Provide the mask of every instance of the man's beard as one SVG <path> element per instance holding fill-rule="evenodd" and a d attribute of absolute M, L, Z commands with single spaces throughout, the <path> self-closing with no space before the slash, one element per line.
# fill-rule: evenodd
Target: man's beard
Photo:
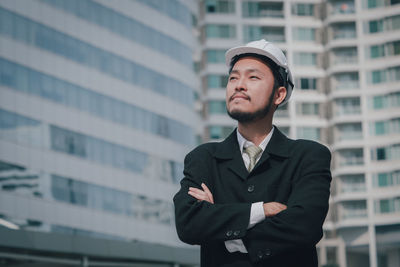
<path fill-rule="evenodd" d="M 272 106 L 273 98 L 275 91 L 274 89 L 273 92 L 270 97 L 268 103 L 265 107 L 259 109 L 253 112 L 247 112 L 235 111 L 231 112 L 227 109 L 228 114 L 232 119 L 236 120 L 241 123 L 246 123 L 253 122 L 260 119 L 264 118 L 269 113 Z"/>

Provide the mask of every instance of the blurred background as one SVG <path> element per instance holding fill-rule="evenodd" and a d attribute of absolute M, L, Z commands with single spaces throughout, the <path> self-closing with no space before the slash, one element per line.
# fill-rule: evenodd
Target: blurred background
<path fill-rule="evenodd" d="M 324 226 L 324 237 L 318 245 L 320 267 L 400 267 L 400 0 L 272 0 L 0 0 L 0 266 L 175 266 L 199 266 L 199 248 L 181 243 L 175 232 L 172 198 L 179 187 L 185 155 L 198 144 L 209 141 L 221 141 L 235 128 L 236 123 L 226 115 L 224 90 L 227 80 L 224 52 L 229 48 L 263 38 L 278 45 L 287 55 L 295 80 L 295 89 L 290 102 L 277 110 L 274 123 L 290 137 L 316 140 L 328 146 L 333 154 L 331 207 Z"/>

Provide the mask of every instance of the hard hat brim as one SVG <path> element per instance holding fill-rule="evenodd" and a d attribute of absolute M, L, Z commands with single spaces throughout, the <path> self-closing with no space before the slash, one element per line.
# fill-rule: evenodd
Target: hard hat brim
<path fill-rule="evenodd" d="M 226 63 L 227 66 L 230 67 L 231 62 L 234 57 L 238 55 L 250 53 L 252 53 L 265 56 L 269 58 L 277 64 L 277 65 L 287 69 L 287 66 L 280 63 L 274 55 L 262 49 L 253 47 L 243 46 L 238 46 L 240 47 L 235 47 L 228 50 L 225 55 Z"/>

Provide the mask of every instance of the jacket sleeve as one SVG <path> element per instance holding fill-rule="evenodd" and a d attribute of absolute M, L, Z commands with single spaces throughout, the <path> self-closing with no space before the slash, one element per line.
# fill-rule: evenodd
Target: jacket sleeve
<path fill-rule="evenodd" d="M 300 170 L 299 175 L 292 178 L 291 193 L 287 203 L 287 209 L 272 217 L 266 219 L 252 228 L 248 230 L 243 240 L 252 261 L 256 262 L 281 253 L 297 249 L 314 247 L 322 237 L 322 226 L 328 210 L 329 204 L 330 184 L 331 180 L 330 165 L 331 154 L 327 148 L 319 144 L 310 142 L 306 144 L 308 148 L 301 156 L 302 160 L 299 166 Z"/>
<path fill-rule="evenodd" d="M 201 189 L 201 183 L 205 183 L 213 193 L 213 177 L 211 157 L 206 149 L 199 148 L 186 155 L 184 163 L 184 177 L 181 182 L 181 188 L 174 197 L 176 227 L 179 238 L 184 242 L 190 244 L 202 244 L 206 242 L 231 240 L 241 238 L 247 230 L 250 214 L 251 203 L 212 204 L 205 201 L 198 201 L 188 194 L 189 187 L 196 187 Z"/>

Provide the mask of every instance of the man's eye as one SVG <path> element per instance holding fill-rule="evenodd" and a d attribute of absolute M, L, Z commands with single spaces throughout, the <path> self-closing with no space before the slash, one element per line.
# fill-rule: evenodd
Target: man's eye
<path fill-rule="evenodd" d="M 256 76 L 251 76 L 250 79 L 260 79 Z"/>
<path fill-rule="evenodd" d="M 233 77 L 233 76 L 228 79 L 231 81 L 236 79 L 236 77 Z"/>

